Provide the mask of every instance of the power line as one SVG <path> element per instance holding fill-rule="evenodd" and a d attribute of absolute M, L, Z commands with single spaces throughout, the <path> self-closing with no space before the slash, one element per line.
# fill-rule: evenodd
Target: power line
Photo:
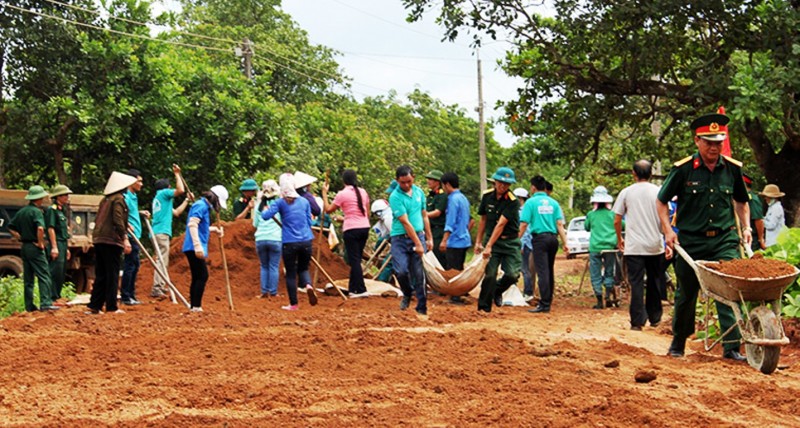
<path fill-rule="evenodd" d="M 350 55 L 361 57 L 367 60 L 383 64 L 389 65 L 393 67 L 401 68 L 414 71 L 417 71 L 430 74 L 435 74 L 454 77 L 470 79 L 474 79 L 474 76 L 469 76 L 452 73 L 439 72 L 420 69 L 392 63 L 369 58 L 367 57 L 363 57 L 360 55 L 351 53 Z"/>
<path fill-rule="evenodd" d="M 40 12 L 23 8 L 5 3 L 0 1 L 0 5 L 26 13 L 77 25 L 120 35 L 163 43 L 186 47 L 231 53 L 234 51 L 231 49 L 225 49 L 173 41 L 164 39 L 160 39 L 138 34 L 129 33 L 82 22 L 70 20 L 65 18 L 47 14 Z"/>
<path fill-rule="evenodd" d="M 167 26 L 133 20 L 108 14 L 109 18 L 137 25 L 149 27 L 152 25 L 156 26 L 167 27 L 169 30 L 178 34 L 209 40 L 230 43 L 238 46 L 240 42 L 230 39 L 207 36 L 175 29 Z M 302 62 L 280 54 L 264 45 L 256 44 L 251 42 L 251 49 L 256 48 L 262 49 L 267 52 L 281 59 L 315 71 L 328 77 L 337 82 L 341 80 L 341 76 L 320 69 L 315 67 L 311 67 Z M 72 8 L 97 15 L 102 17 L 102 13 L 98 11 L 64 3 L 56 0 L 44 0 L 50 3 Z M 272 61 L 268 61 L 272 63 L 291 70 L 288 66 Z M 293 70 L 299 74 L 304 74 L 298 71 Z M 369 85 L 362 85 L 369 87 Z M 381 89 L 372 87 L 374 89 Z"/>
<path fill-rule="evenodd" d="M 340 51 L 340 52 L 353 55 L 360 56 L 371 57 L 369 56 L 380 57 L 387 57 L 396 58 L 413 59 L 428 60 L 451 61 L 459 61 L 474 62 L 474 59 L 460 58 L 449 58 L 426 56 L 397 55 L 376 53 L 364 53 L 348 51 Z"/>

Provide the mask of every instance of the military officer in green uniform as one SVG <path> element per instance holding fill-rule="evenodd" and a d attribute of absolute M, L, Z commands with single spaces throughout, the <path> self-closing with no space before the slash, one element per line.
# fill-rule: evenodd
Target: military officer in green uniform
<path fill-rule="evenodd" d="M 728 117 L 721 114 L 708 114 L 698 118 L 691 123 L 698 152 L 674 164 L 658 195 L 657 206 L 667 246 L 667 257 L 672 256 L 672 247 L 679 243 L 694 260 L 729 260 L 739 257 L 739 239 L 736 231 L 734 209 L 741 219 L 749 219 L 748 196 L 742 176 L 741 163 L 720 153 L 721 145 L 727 134 Z M 695 314 L 699 283 L 694 271 L 683 258 L 677 258 L 675 268 L 678 284 L 676 292 L 673 325 L 673 338 L 668 354 L 674 357 L 684 356 L 686 339 L 695 332 Z M 747 359 L 739 353 L 740 335 L 738 329 L 734 329 L 725 338 L 723 357 L 739 361 Z M 731 308 L 717 302 L 721 331 L 726 332 L 736 322 Z M 670 224 L 667 205 L 671 198 L 677 195 L 677 236 Z M 743 237 L 746 245 L 750 245 L 752 238 L 750 226 L 743 229 Z"/>
<path fill-rule="evenodd" d="M 494 181 L 493 188 L 483 193 L 478 212 L 480 219 L 474 252 L 489 260 L 485 270 L 485 276 L 482 283 L 478 303 L 478 311 L 491 312 L 493 302 L 498 306 L 502 306 L 502 294 L 512 285 L 516 284 L 520 273 L 521 265 L 521 244 L 518 237 L 519 225 L 519 201 L 515 195 L 509 191 L 510 185 L 516 183 L 514 171 L 507 167 L 501 167 L 491 176 Z M 498 282 L 497 277 L 498 267 L 502 267 L 504 273 Z"/>
<path fill-rule="evenodd" d="M 762 201 L 758 193 L 752 190 L 752 180 L 748 175 L 743 173 L 743 178 L 748 192 L 749 198 L 748 202 L 750 213 L 750 226 L 752 229 L 752 236 L 753 236 L 751 248 L 754 252 L 761 249 L 766 249 L 764 221 L 764 213 Z"/>
<path fill-rule="evenodd" d="M 443 172 L 439 170 L 433 170 L 426 174 L 427 183 L 429 190 L 426 200 L 426 207 L 430 224 L 433 241 L 433 252 L 439 262 L 446 271 L 449 268 L 446 261 L 445 253 L 439 249 L 440 244 L 443 238 L 446 220 L 446 216 L 447 200 L 448 196 L 442 187 L 441 180 Z"/>
<path fill-rule="evenodd" d="M 34 304 L 34 274 L 38 280 L 40 299 L 40 307 L 42 311 L 60 309 L 52 304 L 52 296 L 50 276 L 45 250 L 45 226 L 43 214 L 41 209 L 44 199 L 49 195 L 42 186 L 31 186 L 25 199 L 31 202 L 15 214 L 9 225 L 9 229 L 14 236 L 22 242 L 21 255 L 23 262 L 24 299 L 26 312 L 38 310 Z"/>
<path fill-rule="evenodd" d="M 67 186 L 59 184 L 53 188 L 50 194 L 53 202 L 45 212 L 45 224 L 47 232 L 47 242 L 46 253 L 49 257 L 49 268 L 51 281 L 52 301 L 57 301 L 61 296 L 62 288 L 65 280 L 66 262 L 71 256 L 68 248 L 69 230 L 68 211 L 69 195 L 73 193 Z"/>

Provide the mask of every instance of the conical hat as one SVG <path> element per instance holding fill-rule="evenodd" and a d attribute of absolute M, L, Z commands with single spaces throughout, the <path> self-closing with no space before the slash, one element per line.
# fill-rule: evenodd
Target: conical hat
<path fill-rule="evenodd" d="M 109 195 L 120 191 L 132 185 L 137 182 L 137 178 L 129 175 L 114 171 L 109 178 L 105 187 L 104 192 L 103 190 L 104 195 Z"/>
<path fill-rule="evenodd" d="M 307 186 L 317 181 L 317 178 L 297 170 L 294 174 L 294 183 L 296 190 Z"/>

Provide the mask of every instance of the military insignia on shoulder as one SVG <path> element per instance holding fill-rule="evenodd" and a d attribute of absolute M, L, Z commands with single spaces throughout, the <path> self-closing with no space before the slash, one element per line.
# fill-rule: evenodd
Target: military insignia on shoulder
<path fill-rule="evenodd" d="M 495 190 L 492 188 L 490 188 L 483 192 L 483 195 L 486 195 L 491 193 Z"/>
<path fill-rule="evenodd" d="M 690 155 L 674 163 L 673 166 L 678 167 L 683 165 L 692 160 L 693 156 Z"/>
<path fill-rule="evenodd" d="M 732 158 L 728 156 L 723 155 L 722 157 L 728 162 L 738 167 L 742 167 L 742 162 Z"/>
<path fill-rule="evenodd" d="M 512 192 L 507 192 L 506 194 L 509 200 L 513 201 L 518 199 L 517 198 L 516 195 Z"/>

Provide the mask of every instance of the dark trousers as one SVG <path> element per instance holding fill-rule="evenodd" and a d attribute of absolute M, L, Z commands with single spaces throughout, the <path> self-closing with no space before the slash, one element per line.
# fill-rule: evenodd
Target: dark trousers
<path fill-rule="evenodd" d="M 123 273 L 121 285 L 121 299 L 123 302 L 136 300 L 135 293 L 135 282 L 137 277 L 140 264 L 140 250 L 139 246 L 135 241 L 131 240 L 131 253 L 124 255 L 123 268 Z"/>
<path fill-rule="evenodd" d="M 284 262 L 287 293 L 289 297 L 290 305 L 298 305 L 297 293 L 298 281 L 298 275 L 301 286 L 311 285 L 311 279 L 309 273 L 309 265 L 312 254 L 312 240 L 292 243 L 284 243 L 282 247 L 282 257 Z"/>
<path fill-rule="evenodd" d="M 673 324 L 673 331 L 674 339 L 684 341 L 694 333 L 697 296 L 700 288 L 699 282 L 695 273 L 688 263 L 678 256 L 675 262 L 675 270 L 678 283 L 675 295 L 675 302 Z M 679 233 L 679 241 L 688 254 L 695 260 L 728 260 L 739 258 L 738 245 L 738 237 L 734 231 L 711 238 L 703 236 L 696 236 Z M 736 323 L 732 308 L 724 304 L 716 302 L 721 332 L 725 332 L 729 328 Z M 724 337 L 726 342 L 732 341 L 723 345 L 725 350 L 739 350 L 739 341 L 741 337 L 739 329 L 733 329 L 732 333 Z"/>
<path fill-rule="evenodd" d="M 106 312 L 113 312 L 118 309 L 117 300 L 117 293 L 119 285 L 119 273 L 123 251 L 122 247 L 115 245 L 95 243 L 94 248 L 96 258 L 95 267 L 95 279 L 92 290 L 88 308 L 99 312 L 105 304 Z"/>
<path fill-rule="evenodd" d="M 206 285 L 209 275 L 206 260 L 197 257 L 194 251 L 183 252 L 187 258 L 191 274 L 190 293 L 190 305 L 194 308 L 202 308 L 202 300 Z"/>
<path fill-rule="evenodd" d="M 442 266 L 444 270 L 452 269 L 452 267 L 448 265 L 448 260 L 446 255 L 446 251 L 444 252 L 439 249 L 444 233 L 444 226 L 441 226 L 441 229 L 434 229 L 434 226 L 432 226 L 433 252 L 439 262 Z"/>
<path fill-rule="evenodd" d="M 61 294 L 65 278 L 67 255 L 68 250 L 67 241 L 61 240 L 57 240 L 58 257 L 54 260 L 49 256 L 52 248 L 49 244 L 46 246 L 45 253 L 48 257 L 49 269 L 51 281 L 51 297 L 53 301 L 61 298 Z"/>
<path fill-rule="evenodd" d="M 550 308 L 553 299 L 554 285 L 554 264 L 558 248 L 558 240 L 555 234 L 550 233 L 532 234 L 532 240 L 534 264 L 538 279 L 540 298 L 539 306 L 546 308 Z"/>
<path fill-rule="evenodd" d="M 425 278 L 421 256 L 414 251 L 414 243 L 412 239 L 405 235 L 391 237 L 391 253 L 393 261 L 393 267 L 397 280 L 405 298 L 409 298 L 414 294 L 417 300 L 416 311 L 422 314 L 427 314 L 427 291 Z M 426 247 L 424 234 L 420 232 L 418 236 L 424 248 Z"/>
<path fill-rule="evenodd" d="M 22 243 L 21 253 L 23 265 L 24 301 L 26 311 L 34 311 L 36 308 L 33 302 L 34 296 L 34 277 L 38 280 L 41 307 L 47 307 L 52 305 L 51 294 L 52 296 L 50 274 L 47 259 L 44 250 L 29 242 Z"/>
<path fill-rule="evenodd" d="M 359 294 L 367 291 L 365 286 L 361 262 L 363 253 L 369 234 L 370 228 L 360 228 L 358 229 L 349 229 L 343 233 L 343 237 L 346 251 L 348 264 L 350 265 L 350 271 L 348 289 L 350 293 Z"/>
<path fill-rule="evenodd" d="M 493 247 L 490 259 L 485 268 L 485 275 L 481 285 L 481 289 L 478 301 L 478 310 L 490 312 L 495 298 L 502 295 L 510 286 L 517 283 L 519 276 L 521 263 L 520 244 L 519 239 L 500 239 L 496 241 Z M 498 281 L 497 276 L 499 267 L 502 267 L 503 275 Z"/>
<path fill-rule="evenodd" d="M 464 270 L 464 264 L 467 252 L 470 248 L 452 248 L 448 247 L 445 253 L 447 264 L 447 269 Z"/>
<path fill-rule="evenodd" d="M 644 326 L 649 319 L 651 325 L 660 323 L 663 311 L 661 303 L 662 297 L 659 285 L 663 276 L 662 270 L 664 255 L 639 255 L 623 256 L 627 264 L 628 280 L 631 286 L 630 319 L 631 326 Z M 644 277 L 646 272 L 646 285 Z"/>

